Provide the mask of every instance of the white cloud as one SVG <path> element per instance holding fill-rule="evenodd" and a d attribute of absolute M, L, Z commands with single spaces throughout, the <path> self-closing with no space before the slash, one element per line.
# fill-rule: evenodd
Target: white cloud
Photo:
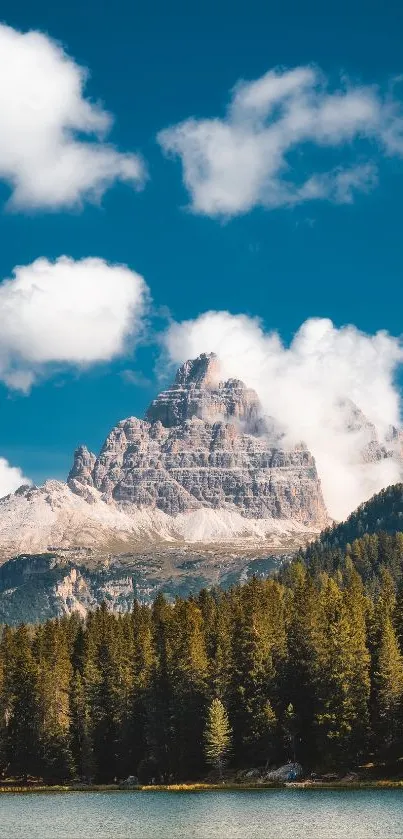
<path fill-rule="evenodd" d="M 53 263 L 42 257 L 29 265 L 15 268 L 13 277 L 0 284 L 0 379 L 12 388 L 27 392 L 37 377 L 45 372 L 49 365 L 71 365 L 83 367 L 102 361 L 107 361 L 124 353 L 140 332 L 148 294 L 147 286 L 141 277 L 124 265 L 110 265 L 101 259 L 88 258 L 77 261 L 63 255 Z"/>
<path fill-rule="evenodd" d="M 0 498 L 4 497 L 4 496 L 14 492 L 23 484 L 29 484 L 32 482 L 23 475 L 22 471 L 17 467 L 11 466 L 6 459 L 0 457 Z"/>
<path fill-rule="evenodd" d="M 368 441 L 368 429 L 351 429 L 351 400 L 375 426 L 382 441 L 387 439 L 390 425 L 399 425 L 399 395 L 394 383 L 394 372 L 403 359 L 403 350 L 398 340 L 384 332 L 367 336 L 352 325 L 337 329 L 328 319 L 309 319 L 301 326 L 289 347 L 284 346 L 277 333 L 265 333 L 260 322 L 244 315 L 232 315 L 227 312 L 208 312 L 193 320 L 171 325 L 165 337 L 165 343 L 170 359 L 176 364 L 205 352 L 215 351 L 220 359 L 223 378 L 233 377 L 241 379 L 257 390 L 266 413 L 274 417 L 283 427 L 289 443 L 304 440 L 315 457 L 329 511 L 337 519 L 343 518 L 361 502 L 386 485 L 402 479 L 401 465 L 392 458 L 363 466 L 360 460 L 360 450 Z"/>
<path fill-rule="evenodd" d="M 336 169 L 331 172 L 320 175 L 314 175 L 308 179 L 300 190 L 299 195 L 301 200 L 324 199 L 328 199 L 338 203 L 353 203 L 355 191 L 368 192 L 375 186 L 378 180 L 377 169 L 373 164 L 368 164 Z"/>
<path fill-rule="evenodd" d="M 21 33 L 5 25 L 0 25 L 0 177 L 13 188 L 10 203 L 12 207 L 51 209 L 76 205 L 86 198 L 98 199 L 113 182 L 119 179 L 140 187 L 146 174 L 140 156 L 133 154 L 124 154 L 102 141 L 112 127 L 112 117 L 101 106 L 85 98 L 83 93 L 87 76 L 86 70 L 76 64 L 64 51 L 60 45 L 44 34 L 34 31 Z"/>
<path fill-rule="evenodd" d="M 341 89 L 329 92 L 325 78 L 317 68 L 308 66 L 289 70 L 274 69 L 255 81 L 238 83 L 232 93 L 232 97 L 225 119 L 190 119 L 159 132 L 158 139 L 165 153 L 181 157 L 184 182 L 190 196 L 194 212 L 211 216 L 232 216 L 246 212 L 259 204 L 271 208 L 294 205 L 306 200 L 321 199 L 351 203 L 355 191 L 367 191 L 376 181 L 376 167 L 374 163 L 357 162 L 325 172 L 312 170 L 300 176 L 297 171 L 305 165 L 304 159 L 293 166 L 289 156 L 311 144 L 322 149 L 348 146 L 351 153 L 352 141 L 369 140 L 386 154 L 403 156 L 403 104 L 389 95 L 384 97 L 376 87 L 343 84 Z"/>

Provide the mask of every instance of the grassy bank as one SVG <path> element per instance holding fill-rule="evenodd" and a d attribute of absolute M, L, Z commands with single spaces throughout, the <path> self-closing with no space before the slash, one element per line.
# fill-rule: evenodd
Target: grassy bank
<path fill-rule="evenodd" d="M 59 785 L 30 784 L 26 785 L 9 784 L 5 783 L 0 786 L 0 793 L 15 794 L 38 793 L 94 792 L 185 792 L 222 791 L 248 791 L 289 789 L 306 790 L 347 790 L 370 789 L 403 789 L 403 780 L 366 780 L 342 781 L 311 781 L 289 782 L 282 784 L 270 782 L 260 783 L 199 783 L 160 785 L 142 785 L 130 787 L 115 784 L 105 785 L 84 785 L 79 784 Z"/>

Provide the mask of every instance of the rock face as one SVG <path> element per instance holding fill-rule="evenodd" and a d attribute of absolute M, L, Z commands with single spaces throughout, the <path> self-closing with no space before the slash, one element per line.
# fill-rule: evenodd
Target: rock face
<path fill-rule="evenodd" d="M 212 422 L 218 422 L 220 418 L 233 421 L 243 425 L 245 430 L 252 432 L 258 431 L 261 423 L 261 407 L 256 393 L 239 380 L 231 379 L 225 382 L 220 382 L 218 360 L 214 354 L 203 354 L 196 359 L 188 361 L 179 368 L 172 386 L 167 390 L 162 392 L 151 404 L 146 413 L 146 419 L 150 422 L 160 421 L 167 428 L 181 425 L 187 420 L 197 418 Z"/>
<path fill-rule="evenodd" d="M 314 460 L 304 445 L 286 449 L 281 444 L 281 430 L 262 414 L 257 394 L 238 380 L 219 381 L 218 361 L 214 355 L 202 355 L 196 360 L 186 362 L 178 371 L 174 384 L 151 403 L 144 421 L 131 417 L 119 423 L 111 432 L 97 458 L 84 447 L 77 449 L 68 481 L 71 491 L 91 503 L 91 493 L 95 488 L 103 502 L 116 504 L 121 509 L 133 507 L 157 509 L 172 517 L 204 508 L 238 513 L 249 519 L 289 519 L 308 527 L 316 528 L 326 524 L 327 516 Z"/>
<path fill-rule="evenodd" d="M 100 555 L 123 554 L 128 552 L 141 553 L 146 549 L 155 550 L 156 545 L 175 545 L 180 548 L 188 544 L 201 543 L 214 546 L 216 553 L 220 544 L 231 545 L 240 551 L 260 548 L 260 551 L 288 551 L 308 541 L 319 530 L 289 519 L 276 518 L 254 519 L 244 517 L 237 510 L 201 508 L 171 516 L 153 506 L 139 508 L 131 504 L 106 503 L 96 489 L 84 486 L 84 497 L 74 492 L 63 482 L 48 481 L 41 487 L 22 487 L 13 494 L 0 499 L 0 562 L 22 553 L 33 553 L 60 549 L 96 549 Z"/>
<path fill-rule="evenodd" d="M 314 459 L 304 445 L 286 447 L 282 441 L 282 431 L 268 418 L 263 416 L 257 395 L 238 380 L 220 381 L 216 356 L 203 355 L 181 367 L 172 386 L 151 403 L 144 420 L 131 417 L 113 427 L 98 457 L 83 446 L 77 450 L 67 483 L 49 480 L 41 487 L 22 487 L 15 493 L 0 500 L 0 563 L 19 554 L 35 554 L 51 550 L 90 549 L 105 557 L 130 553 L 138 555 L 161 546 L 176 546 L 176 550 L 198 543 L 204 550 L 213 549 L 216 556 L 223 545 L 237 556 L 252 550 L 262 554 L 291 552 L 318 532 L 328 521 Z"/>
<path fill-rule="evenodd" d="M 175 548 L 159 550 L 154 547 L 151 553 L 120 556 L 95 555 L 91 550 L 61 550 L 44 554 L 21 555 L 4 563 L 0 568 L 0 623 L 16 624 L 42 621 L 74 612 L 84 615 L 105 601 L 114 612 L 126 612 L 133 608 L 134 600 L 149 605 L 160 591 L 169 599 L 196 593 L 202 588 L 220 585 L 226 588 L 256 575 L 263 578 L 271 575 L 287 560 L 287 556 L 235 556 L 230 552 L 219 553 Z"/>

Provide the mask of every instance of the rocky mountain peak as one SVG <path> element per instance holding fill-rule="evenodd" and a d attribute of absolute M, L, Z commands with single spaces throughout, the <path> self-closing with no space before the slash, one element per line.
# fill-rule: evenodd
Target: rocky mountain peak
<path fill-rule="evenodd" d="M 68 483 L 72 491 L 92 504 L 95 490 L 103 502 L 127 509 L 157 509 L 169 516 L 189 515 L 197 511 L 218 511 L 219 515 L 240 515 L 246 519 L 286 519 L 298 522 L 304 526 L 315 527 L 328 521 L 314 460 L 305 446 L 283 447 L 280 434 L 274 424 L 262 417 L 261 406 L 256 392 L 237 379 L 220 380 L 219 362 L 214 354 L 204 354 L 181 365 L 173 383 L 152 402 L 143 421 L 132 416 L 123 420 L 112 429 L 97 459 L 83 446 L 77 450 Z"/>
<path fill-rule="evenodd" d="M 96 456 L 91 452 L 88 449 L 84 444 L 78 447 L 74 453 L 74 464 L 70 474 L 72 478 L 76 477 L 75 471 L 81 475 L 90 476 L 96 461 Z"/>
<path fill-rule="evenodd" d="M 178 370 L 175 377 L 175 384 L 185 386 L 190 386 L 193 384 L 199 387 L 209 388 L 213 388 L 218 386 L 220 379 L 220 366 L 218 358 L 215 353 L 203 353 L 196 358 L 186 361 Z"/>
<path fill-rule="evenodd" d="M 221 381 L 219 360 L 215 354 L 201 354 L 197 359 L 186 361 L 179 369 L 172 385 L 161 393 L 151 404 L 146 413 L 146 419 L 151 422 L 160 421 L 164 427 L 169 428 L 181 425 L 187 420 L 198 418 L 208 422 L 225 421 L 234 421 L 243 424 L 250 433 L 257 433 L 261 424 L 262 410 L 257 394 L 240 380 L 232 379 Z"/>

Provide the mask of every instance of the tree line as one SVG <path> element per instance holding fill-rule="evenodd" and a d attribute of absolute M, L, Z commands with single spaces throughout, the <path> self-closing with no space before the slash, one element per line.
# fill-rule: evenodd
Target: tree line
<path fill-rule="evenodd" d="M 310 544 L 306 552 L 306 556 L 329 554 L 333 553 L 343 555 L 348 546 L 365 536 L 373 536 L 380 540 L 380 551 L 383 561 L 388 562 L 389 555 L 388 546 L 388 536 L 396 535 L 401 540 L 403 536 L 403 483 L 389 486 L 373 496 L 370 500 L 360 505 L 345 521 L 327 528 L 323 530 L 318 539 Z"/>
<path fill-rule="evenodd" d="M 330 575 L 344 568 L 346 560 L 350 559 L 354 567 L 363 579 L 367 589 L 372 595 L 376 599 L 379 594 L 382 581 L 382 575 L 386 569 L 390 574 L 395 585 L 399 585 L 402 578 L 403 564 L 403 532 L 389 533 L 381 531 L 377 533 L 367 533 L 342 547 L 337 544 L 338 539 L 329 541 L 325 538 L 312 543 L 305 550 L 300 552 L 299 557 L 307 566 L 312 576 L 317 576 L 324 571 Z"/>
<path fill-rule="evenodd" d="M 0 768 L 3 778 L 40 778 L 49 783 L 74 779 L 106 783 L 136 775 L 141 783 L 201 779 L 211 769 L 273 766 L 294 759 L 307 771 L 349 768 L 367 761 L 395 760 L 403 755 L 403 592 L 387 567 L 378 567 L 376 588 L 367 585 L 352 563 L 360 546 L 354 543 L 341 561 L 323 570 L 318 563 L 305 564 L 300 559 L 290 564 L 277 579 L 253 579 L 226 592 L 215 590 L 170 603 L 159 594 L 151 608 L 137 603 L 130 614 L 112 614 L 104 604 L 84 618 L 74 614 L 33 626 L 3 627 L 0 645 Z"/>

